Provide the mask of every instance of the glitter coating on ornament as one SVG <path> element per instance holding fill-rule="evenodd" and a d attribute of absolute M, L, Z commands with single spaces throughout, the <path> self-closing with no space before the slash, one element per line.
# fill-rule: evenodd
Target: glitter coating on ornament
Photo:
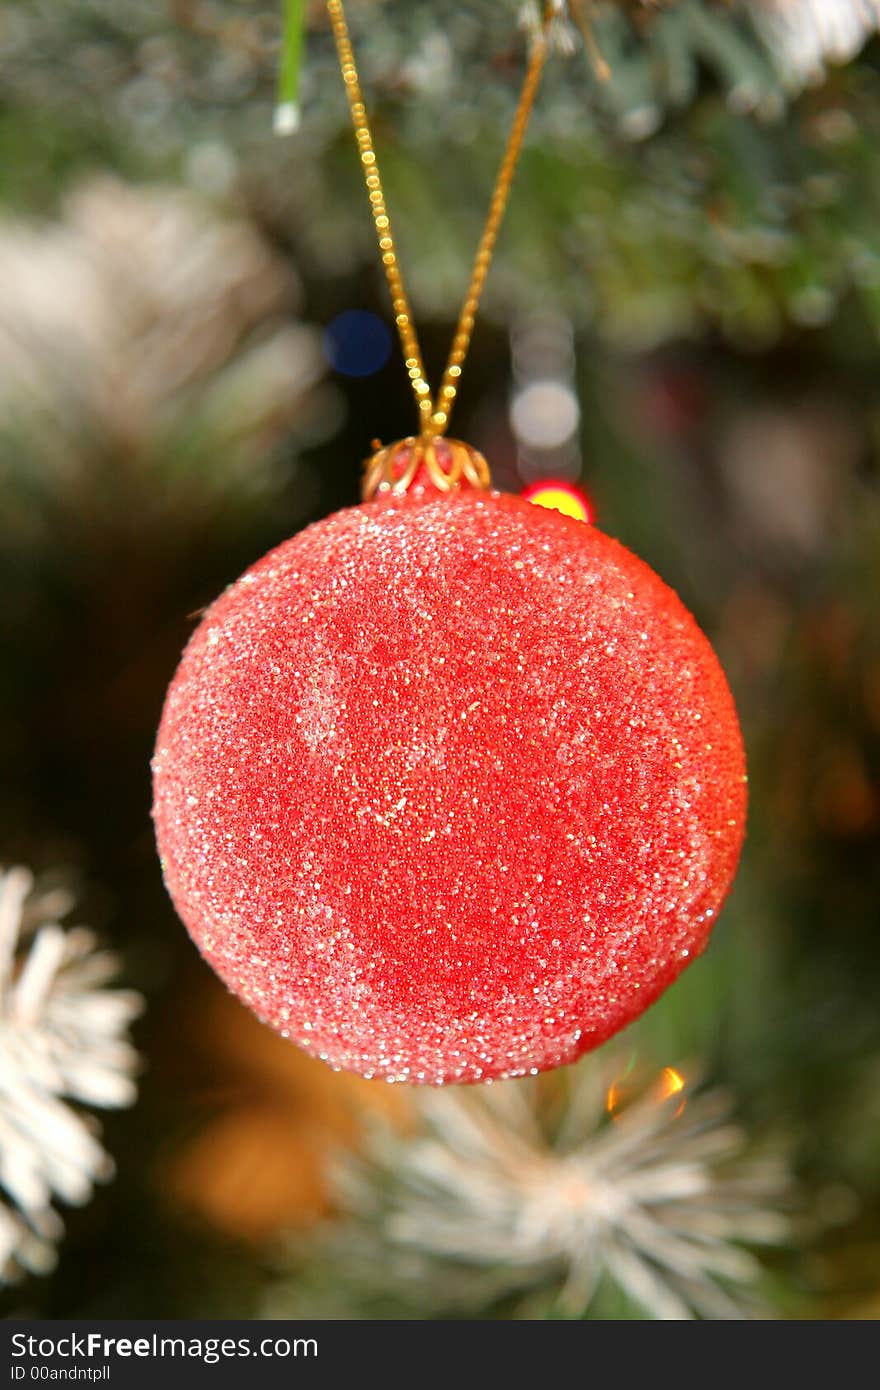
<path fill-rule="evenodd" d="M 271 551 L 211 606 L 187 647 L 167 697 L 154 760 L 155 820 L 166 883 L 180 915 L 206 959 L 234 992 L 287 1038 L 333 1065 L 389 1079 L 437 1083 L 521 1075 L 572 1061 L 637 1017 L 703 948 L 735 872 L 745 826 L 745 771 L 741 735 L 727 683 L 709 644 L 676 596 L 642 561 L 597 529 L 512 496 L 463 488 L 446 495 L 425 487 L 336 513 Z"/>

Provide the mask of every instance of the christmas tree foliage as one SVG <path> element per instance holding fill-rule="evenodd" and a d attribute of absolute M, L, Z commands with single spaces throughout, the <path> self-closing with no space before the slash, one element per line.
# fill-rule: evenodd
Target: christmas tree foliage
<path fill-rule="evenodd" d="M 414 429 L 407 377 L 383 327 L 392 322 L 324 4 L 304 5 L 305 44 L 281 91 L 300 106 L 296 134 L 274 134 L 284 6 L 197 0 L 9 0 L 0 18 L 0 641 L 0 1052 L 0 1257 L 4 1311 L 66 1317 L 255 1316 L 503 1318 L 874 1317 L 880 1309 L 880 936 L 880 509 L 876 378 L 880 349 L 880 10 L 873 0 L 597 0 L 556 5 L 550 53 L 457 404 L 454 433 L 483 451 L 502 490 L 555 477 L 586 491 L 599 525 L 649 562 L 681 595 L 720 655 L 740 712 L 749 763 L 749 824 L 740 874 L 706 952 L 640 1020 L 570 1069 L 482 1087 L 417 1090 L 335 1073 L 256 1022 L 199 961 L 163 889 L 149 816 L 151 754 L 165 689 L 201 610 L 266 549 L 357 498 L 360 459 Z M 349 0 L 347 7 L 400 252 L 432 380 L 439 376 L 540 12 L 520 0 Z M 351 366 L 339 325 L 351 310 L 377 334 Z M 73 888 L 88 929 L 60 924 Z"/>

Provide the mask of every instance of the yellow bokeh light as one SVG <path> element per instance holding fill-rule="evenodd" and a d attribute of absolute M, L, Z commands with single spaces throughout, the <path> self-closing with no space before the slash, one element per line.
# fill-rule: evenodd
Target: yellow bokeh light
<path fill-rule="evenodd" d="M 592 519 L 591 508 L 585 496 L 569 485 L 555 482 L 536 483 L 523 492 L 524 498 L 536 505 L 559 512 L 578 521 L 589 523 Z"/>

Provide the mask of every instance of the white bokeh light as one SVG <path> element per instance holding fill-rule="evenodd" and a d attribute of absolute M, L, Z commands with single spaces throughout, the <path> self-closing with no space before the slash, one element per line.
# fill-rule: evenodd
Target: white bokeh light
<path fill-rule="evenodd" d="M 580 419 L 580 409 L 574 390 L 569 384 L 555 380 L 538 380 L 530 383 L 516 394 L 510 408 L 511 427 L 519 442 L 526 447 L 547 450 L 560 448 L 576 433 Z"/>

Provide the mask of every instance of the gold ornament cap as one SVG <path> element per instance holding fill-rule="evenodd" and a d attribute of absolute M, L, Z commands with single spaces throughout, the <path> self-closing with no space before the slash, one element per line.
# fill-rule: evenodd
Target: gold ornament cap
<path fill-rule="evenodd" d="M 402 495 L 421 487 L 448 493 L 462 487 L 487 491 L 491 486 L 489 467 L 484 457 L 475 449 L 462 441 L 433 436 L 425 437 L 412 436 L 383 447 L 376 442 L 376 452 L 365 462 L 362 486 L 362 497 L 364 501 L 388 494 Z"/>

